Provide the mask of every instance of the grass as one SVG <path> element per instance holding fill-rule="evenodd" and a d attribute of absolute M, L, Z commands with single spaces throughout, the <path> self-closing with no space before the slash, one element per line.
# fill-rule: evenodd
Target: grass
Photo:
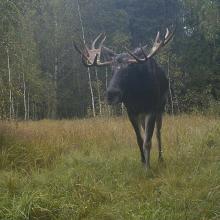
<path fill-rule="evenodd" d="M 103 118 L 67 121 L 51 121 L 47 120 L 36 122 L 1 122 L 0 127 L 0 220 L 11 220 L 40 219 L 45 220 L 94 219 L 118 220 L 122 219 L 173 220 L 220 220 L 220 119 L 216 118 L 194 115 L 182 115 L 174 118 L 166 116 L 164 121 L 163 136 L 165 163 L 157 164 L 157 150 L 155 140 L 153 141 L 152 156 L 151 160 L 152 168 L 147 174 L 141 165 L 139 152 L 133 131 L 127 119 L 121 118 L 103 119 Z"/>

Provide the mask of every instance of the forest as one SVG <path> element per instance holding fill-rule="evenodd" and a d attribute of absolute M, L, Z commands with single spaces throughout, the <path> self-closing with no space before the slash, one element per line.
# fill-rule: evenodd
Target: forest
<path fill-rule="evenodd" d="M 110 68 L 91 68 L 89 72 L 82 64 L 79 56 L 72 45 L 74 41 L 80 43 L 84 32 L 87 45 L 101 32 L 106 33 L 107 37 L 105 44 L 116 52 L 125 52 L 125 47 L 132 49 L 145 44 L 151 45 L 158 30 L 163 32 L 166 27 L 176 26 L 175 38 L 156 58 L 165 71 L 169 78 L 172 90 L 169 97 L 167 108 L 168 112 L 180 113 L 198 111 L 219 113 L 220 85 L 220 6 L 219 0 L 110 0 L 37 0 L 26 1 L 22 0 L 1 0 L 0 5 L 0 113 L 1 119 L 35 120 L 44 118 L 53 119 L 59 119 L 112 114 L 121 114 L 121 106 L 109 110 L 105 100 L 105 91 L 112 74 Z"/>
<path fill-rule="evenodd" d="M 162 220 L 220 220 L 220 62 L 220 0 L 0 0 L 0 220 Z M 88 46 L 101 33 L 106 34 L 107 38 L 102 49 L 107 48 L 130 58 L 128 52 L 147 44 L 146 53 L 151 49 L 158 31 L 164 36 L 167 28 L 175 31 L 175 36 L 152 58 L 141 64 L 129 62 L 125 69 L 128 73 L 132 73 L 126 82 L 134 85 L 130 94 L 145 94 L 149 91 L 150 96 L 130 96 L 132 101 L 138 99 L 132 105 L 120 104 L 113 106 L 107 105 L 110 80 L 118 75 L 113 73 L 114 66 L 86 68 L 74 45 L 83 48 L 85 40 Z M 163 122 L 158 102 L 154 102 L 161 93 L 160 104 L 164 103 L 164 95 L 169 88 L 169 92 Z M 150 77 L 156 72 L 160 74 L 160 88 L 155 90 L 156 78 L 142 78 L 146 71 Z M 138 114 L 143 102 L 147 114 L 140 124 L 142 114 Z M 155 63 L 153 58 L 164 71 L 154 71 L 155 65 L 147 66 Z M 133 119 L 127 107 L 133 107 Z M 148 112 L 145 103 L 152 107 Z M 137 69 L 141 74 L 132 75 Z M 150 79 L 146 85 L 144 79 Z M 98 62 L 98 56 L 93 60 Z M 132 64 L 134 68 L 129 72 Z"/>

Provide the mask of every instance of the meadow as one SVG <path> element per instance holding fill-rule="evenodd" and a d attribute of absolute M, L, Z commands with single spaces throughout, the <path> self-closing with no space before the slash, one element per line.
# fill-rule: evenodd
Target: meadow
<path fill-rule="evenodd" d="M 24 122 L 0 122 L 0 220 L 27 220 L 31 219 L 52 220 L 87 219 L 94 219 L 118 220 L 122 219 L 165 220 L 220 220 L 220 118 L 197 115 L 181 115 L 176 117 L 165 116 L 162 133 L 165 163 L 159 164 L 157 160 L 157 150 L 155 137 L 153 141 L 151 164 L 151 170 L 147 172 L 141 165 L 139 151 L 134 133 L 131 126 L 126 118 L 105 118 L 52 121 L 48 120 Z"/>

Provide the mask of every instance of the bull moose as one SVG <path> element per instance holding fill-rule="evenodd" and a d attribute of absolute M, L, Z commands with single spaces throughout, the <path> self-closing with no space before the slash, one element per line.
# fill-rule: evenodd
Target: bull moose
<path fill-rule="evenodd" d="M 135 131 L 138 145 L 140 149 L 142 163 L 148 168 L 150 167 L 150 155 L 152 138 L 155 126 L 156 124 L 156 135 L 158 144 L 159 156 L 159 161 L 163 161 L 161 139 L 162 115 L 164 111 L 166 101 L 168 92 L 168 80 L 166 77 L 165 73 L 157 64 L 153 58 L 158 52 L 163 47 L 174 37 L 174 31 L 170 32 L 167 27 L 165 36 L 161 40 L 160 36 L 160 32 L 158 32 L 151 50 L 147 53 L 145 52 L 148 46 L 138 47 L 132 52 L 125 47 L 126 52 L 118 54 L 103 45 L 106 38 L 105 34 L 101 34 L 92 42 L 91 49 L 84 45 L 84 49 L 82 51 L 74 42 L 75 49 L 80 53 L 83 63 L 86 67 L 90 67 L 94 66 L 98 67 L 107 66 L 111 66 L 113 74 L 107 89 L 106 96 L 108 104 L 111 105 L 121 103 L 125 105 L 131 123 Z M 97 49 L 96 45 L 99 40 L 101 41 Z"/>

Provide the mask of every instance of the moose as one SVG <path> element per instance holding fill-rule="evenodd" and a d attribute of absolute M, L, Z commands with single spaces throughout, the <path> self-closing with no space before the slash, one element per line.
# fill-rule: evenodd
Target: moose
<path fill-rule="evenodd" d="M 159 156 L 159 161 L 163 161 L 161 138 L 162 117 L 165 107 L 168 91 L 168 80 L 165 73 L 158 65 L 153 57 L 174 37 L 174 31 L 170 32 L 167 27 L 165 36 L 161 39 L 160 36 L 160 32 L 157 33 L 153 46 L 150 51 L 146 54 L 147 45 L 137 48 L 132 52 L 125 47 L 126 52 L 118 54 L 103 45 L 106 38 L 106 34 L 99 34 L 98 37 L 92 42 L 91 49 L 84 44 L 83 50 L 80 49 L 74 41 L 74 47 L 81 56 L 83 64 L 87 67 L 97 66 L 95 67 L 111 66 L 113 74 L 108 86 L 106 94 L 107 103 L 111 105 L 123 103 L 127 110 L 128 116 L 136 134 L 137 142 L 140 149 L 141 161 L 147 169 L 150 168 L 150 154 L 152 143 L 152 138 L 155 126 L 156 126 L 156 135 L 158 144 Z M 96 47 L 97 41 L 101 41 L 98 47 Z"/>

